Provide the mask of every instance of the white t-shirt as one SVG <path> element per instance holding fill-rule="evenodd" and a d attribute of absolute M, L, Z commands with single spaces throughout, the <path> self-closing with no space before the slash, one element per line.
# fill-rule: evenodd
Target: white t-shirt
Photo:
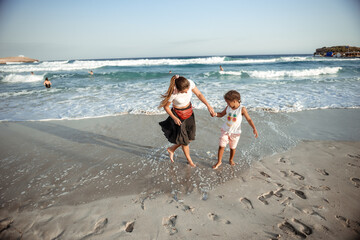
<path fill-rule="evenodd" d="M 241 134 L 242 111 L 243 106 L 241 105 L 236 109 L 234 110 L 227 106 L 226 113 L 226 117 L 225 122 L 222 127 L 222 130 L 231 134 Z"/>
<path fill-rule="evenodd" d="M 185 107 L 190 103 L 192 95 L 192 90 L 196 87 L 195 83 L 191 80 L 188 79 L 188 80 L 190 84 L 189 89 L 187 92 L 188 93 L 176 93 L 171 95 L 168 101 L 171 102 L 173 102 L 173 106 L 174 105 L 177 107 L 182 108 L 180 107 Z"/>

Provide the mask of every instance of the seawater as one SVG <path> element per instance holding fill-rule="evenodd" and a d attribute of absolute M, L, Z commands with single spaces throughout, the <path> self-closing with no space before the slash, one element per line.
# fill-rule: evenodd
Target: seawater
<path fill-rule="evenodd" d="M 172 75 L 178 74 L 194 81 L 199 89 L 214 108 L 220 112 L 226 105 L 223 96 L 228 90 L 238 90 L 241 94 L 243 103 L 248 109 L 256 111 L 293 112 L 314 109 L 339 108 L 360 108 L 360 59 L 326 58 L 320 58 L 309 55 L 273 55 L 271 56 L 226 56 L 116 59 L 69 60 L 63 61 L 41 61 L 37 63 L 10 64 L 0 65 L 0 120 L 5 121 L 41 120 L 54 119 L 78 119 L 125 114 L 160 114 L 165 112 L 161 109 L 156 108 L 161 100 L 160 95 L 166 92 Z M 42 83 L 47 76 L 52 83 L 52 89 L 45 89 Z M 198 109 L 206 109 L 204 105 L 194 97 L 193 102 L 194 107 Z M 223 67 L 225 71 L 220 71 L 219 64 Z M 95 75 L 88 74 L 91 69 Z"/>

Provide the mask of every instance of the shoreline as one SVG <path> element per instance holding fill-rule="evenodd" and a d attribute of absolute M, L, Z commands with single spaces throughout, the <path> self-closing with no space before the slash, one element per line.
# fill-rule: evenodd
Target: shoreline
<path fill-rule="evenodd" d="M 198 127 L 196 141 L 191 144 L 191 155 L 198 168 L 192 168 L 186 164 L 186 160 L 181 151 L 176 152 L 174 165 L 170 162 L 165 148 L 170 145 L 156 127 L 166 115 L 124 115 L 93 119 L 61 121 L 0 122 L 0 182 L 0 239 L 13 239 L 21 235 L 26 239 L 42 238 L 77 239 L 117 239 L 121 237 L 127 239 L 170 239 L 199 239 L 220 238 L 237 239 L 241 236 L 250 239 L 290 239 L 305 235 L 310 239 L 350 239 L 359 235 L 359 207 L 358 203 L 360 178 L 360 109 L 337 109 L 281 114 L 263 112 L 251 114 L 260 135 L 260 139 L 254 139 L 250 128 L 245 121 L 235 160 L 237 164 L 234 168 L 227 163 L 229 152 L 225 151 L 223 164 L 216 171 L 210 168 L 216 161 L 219 130 L 224 119 L 210 119 L 206 111 L 195 110 Z M 306 234 L 304 224 L 311 229 L 311 234 Z"/>
<path fill-rule="evenodd" d="M 63 118 L 55 119 L 57 118 L 41 119 L 19 120 L 12 120 L 6 119 L 0 120 L 0 122 L 36 122 L 59 121 L 76 121 L 106 118 L 116 117 L 126 115 L 133 115 L 138 116 L 136 115 L 145 116 L 153 116 L 164 115 L 168 114 L 164 111 L 160 112 L 147 112 L 135 113 L 125 112 L 105 115 L 97 116 L 91 116 L 75 118 Z M 248 111 L 253 112 L 263 112 L 267 113 L 284 114 L 292 114 L 303 113 L 322 110 L 328 111 L 337 110 L 352 110 L 352 109 L 356 110 L 360 109 L 360 105 L 356 107 L 333 108 L 317 108 L 307 109 L 299 111 L 277 111 L 269 109 L 262 109 L 257 108 L 253 109 L 249 108 Z M 196 109 L 199 111 L 204 111 L 204 109 Z"/>

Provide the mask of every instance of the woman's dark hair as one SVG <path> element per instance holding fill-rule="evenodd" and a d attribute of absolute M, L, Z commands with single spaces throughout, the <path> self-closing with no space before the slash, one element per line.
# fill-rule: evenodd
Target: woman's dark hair
<path fill-rule="evenodd" d="M 166 93 L 162 95 L 161 95 L 163 99 L 158 107 L 159 108 L 164 107 L 167 103 L 170 97 L 173 93 L 175 85 L 178 91 L 182 91 L 190 87 L 190 82 L 184 77 L 176 75 L 175 75 L 171 78 L 169 87 Z"/>

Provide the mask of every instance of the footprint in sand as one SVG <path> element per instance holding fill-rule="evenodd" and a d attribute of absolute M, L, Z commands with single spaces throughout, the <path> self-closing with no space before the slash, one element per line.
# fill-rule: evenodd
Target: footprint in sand
<path fill-rule="evenodd" d="M 103 218 L 101 219 L 96 223 L 94 227 L 93 234 L 101 234 L 104 230 L 104 229 L 108 222 L 108 219 L 107 218 Z"/>
<path fill-rule="evenodd" d="M 287 197 L 287 198 L 283 200 L 280 204 L 284 206 L 288 206 L 289 205 L 291 200 L 294 200 L 290 197 Z"/>
<path fill-rule="evenodd" d="M 360 166 L 350 163 L 347 163 L 348 166 L 360 168 Z"/>
<path fill-rule="evenodd" d="M 281 198 L 283 196 L 281 192 L 285 190 L 282 188 L 278 188 L 280 189 L 277 189 L 274 193 L 275 196 L 279 198 Z"/>
<path fill-rule="evenodd" d="M 342 223 L 344 227 L 352 229 L 352 230 L 358 234 L 360 234 L 360 223 L 356 221 L 348 219 L 342 216 L 336 215 L 335 218 Z"/>
<path fill-rule="evenodd" d="M 317 168 L 316 171 L 325 176 L 328 176 L 329 174 L 325 169 L 321 169 Z"/>
<path fill-rule="evenodd" d="M 301 190 L 290 189 L 291 192 L 296 193 L 294 194 L 303 199 L 307 199 L 307 198 L 304 192 L 300 191 Z"/>
<path fill-rule="evenodd" d="M 245 198 L 240 198 L 239 200 L 243 205 L 245 208 L 249 209 L 253 209 L 253 207 L 252 203 L 249 199 Z"/>
<path fill-rule="evenodd" d="M 303 223 L 297 219 L 293 218 L 292 220 L 293 222 L 298 224 L 301 225 L 301 229 L 300 231 L 305 234 L 307 235 L 311 235 L 313 231 L 312 230 L 311 228 Z"/>
<path fill-rule="evenodd" d="M 280 171 L 283 175 L 283 177 L 288 177 L 288 173 L 285 171 Z"/>
<path fill-rule="evenodd" d="M 182 204 L 182 210 L 185 212 L 194 212 L 195 208 L 184 204 L 183 206 Z"/>
<path fill-rule="evenodd" d="M 163 225 L 169 233 L 171 235 L 173 235 L 177 233 L 178 232 L 177 228 L 175 228 L 177 217 L 177 215 L 172 215 L 168 217 L 164 217 L 162 223 Z"/>
<path fill-rule="evenodd" d="M 8 218 L 4 218 L 6 219 L 2 219 L 0 222 L 0 233 L 6 229 L 10 227 L 10 226 L 13 222 L 14 221 Z"/>
<path fill-rule="evenodd" d="M 351 178 L 350 179 L 354 185 L 358 188 L 360 185 L 360 179 L 358 178 L 353 177 Z"/>
<path fill-rule="evenodd" d="M 314 191 L 330 191 L 331 189 L 330 187 L 322 185 L 318 187 L 314 187 L 314 186 L 309 185 L 305 187 L 308 189 Z"/>
<path fill-rule="evenodd" d="M 263 172 L 260 172 L 261 175 L 265 177 L 270 178 L 270 177 L 271 176 L 266 173 L 262 171 Z"/>
<path fill-rule="evenodd" d="M 262 194 L 261 196 L 258 196 L 258 200 L 259 200 L 266 205 L 268 205 L 268 201 L 266 199 L 270 198 L 274 193 L 272 192 L 274 191 L 270 191 L 270 192 Z"/>
<path fill-rule="evenodd" d="M 278 228 L 280 229 L 287 234 L 293 236 L 297 236 L 302 238 L 306 238 L 306 235 L 297 230 L 295 227 L 286 221 L 283 222 L 278 224 Z"/>
<path fill-rule="evenodd" d="M 306 209 L 302 209 L 302 213 L 303 212 L 309 215 L 315 216 L 321 219 L 326 221 L 326 218 L 321 215 L 317 212 L 312 209 L 304 208 Z"/>
<path fill-rule="evenodd" d="M 125 231 L 128 232 L 133 232 L 135 223 L 135 221 L 128 221 L 130 222 L 126 222 L 125 227 Z"/>
<path fill-rule="evenodd" d="M 97 235 L 103 233 L 106 226 L 108 222 L 108 219 L 107 218 L 103 218 L 99 220 L 98 220 L 94 226 L 94 229 L 82 238 L 83 239 L 90 237 L 94 235 Z"/>
<path fill-rule="evenodd" d="M 285 157 L 281 157 L 279 160 L 280 163 L 288 164 L 292 164 L 291 163 L 290 159 L 289 159 Z"/>
<path fill-rule="evenodd" d="M 304 180 L 305 178 L 305 177 L 294 171 L 290 170 L 289 173 L 290 171 L 290 175 L 295 177 L 299 179 L 300 180 Z"/>
<path fill-rule="evenodd" d="M 231 222 L 229 220 L 221 219 L 217 214 L 213 213 L 209 213 L 208 216 L 209 219 L 213 221 L 216 221 L 221 222 L 225 224 L 231 224 Z"/>
<path fill-rule="evenodd" d="M 348 157 L 356 159 L 359 159 L 360 161 L 360 154 L 353 154 L 355 155 L 351 154 L 348 154 Z"/>

